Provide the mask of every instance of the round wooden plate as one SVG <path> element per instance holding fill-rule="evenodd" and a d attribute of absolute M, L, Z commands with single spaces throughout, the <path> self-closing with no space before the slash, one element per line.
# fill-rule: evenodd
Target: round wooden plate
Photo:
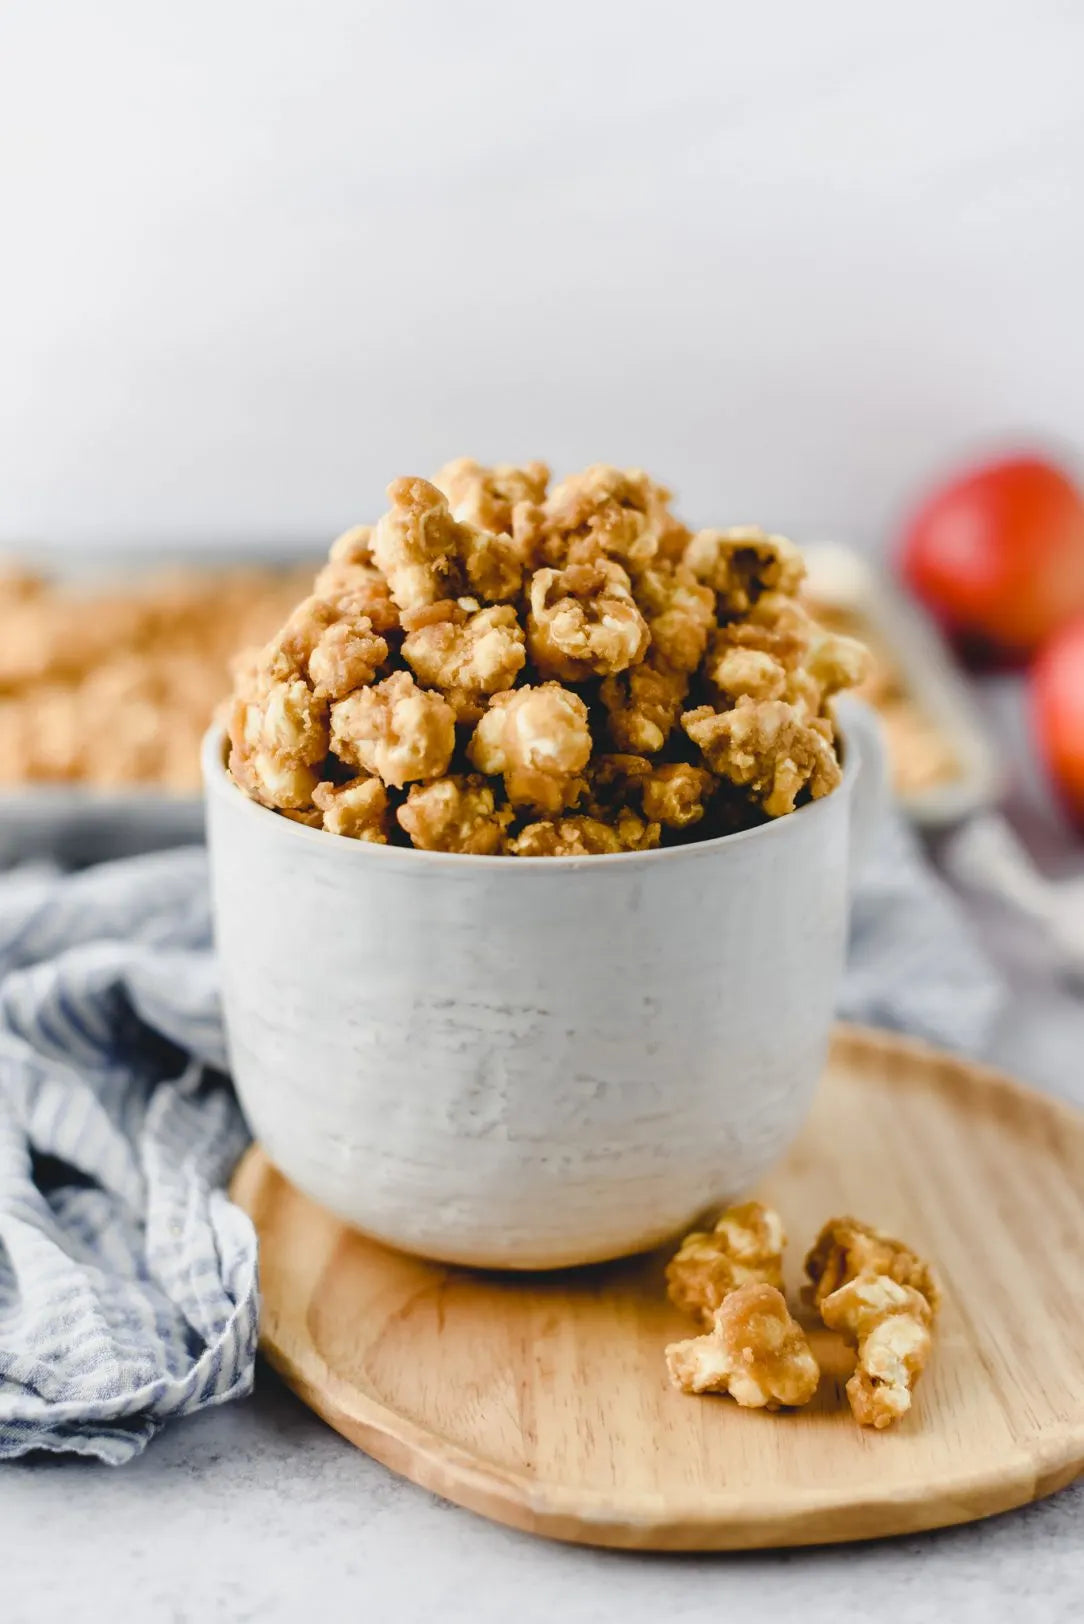
<path fill-rule="evenodd" d="M 728 1549 L 840 1541 L 912 1532 L 998 1513 L 1053 1492 L 1084 1470 L 1084 1117 L 995 1073 L 885 1034 L 840 1028 L 816 1104 L 800 1141 L 761 1193 L 783 1212 L 789 1234 L 788 1295 L 796 1306 L 803 1251 L 826 1216 L 848 1211 L 899 1234 L 937 1262 L 947 1288 L 932 1360 L 906 1421 L 880 1434 L 856 1427 L 842 1393 L 851 1362 L 842 1344 L 799 1308 L 824 1373 L 817 1397 L 805 1410 L 777 1414 L 739 1409 L 729 1398 L 688 1398 L 667 1385 L 662 1347 L 692 1330 L 664 1297 L 662 1254 L 551 1275 L 497 1275 L 440 1266 L 391 1251 L 349 1230 L 293 1189 L 254 1147 L 239 1167 L 231 1193 L 255 1221 L 261 1244 L 264 1352 L 293 1388 L 329 1423 L 376 1459 L 454 1502 L 513 1526 L 565 1540 L 629 1548 Z"/>

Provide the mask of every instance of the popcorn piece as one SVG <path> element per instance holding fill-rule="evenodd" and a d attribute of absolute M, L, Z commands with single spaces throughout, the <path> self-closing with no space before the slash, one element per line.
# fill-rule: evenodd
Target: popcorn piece
<path fill-rule="evenodd" d="M 331 545 L 328 556 L 330 562 L 356 565 L 373 565 L 372 546 L 373 526 L 359 523 L 339 535 Z"/>
<path fill-rule="evenodd" d="M 384 635 L 397 630 L 400 619 L 399 609 L 392 599 L 387 581 L 380 569 L 368 564 L 332 560 L 317 574 L 313 592 L 332 603 L 340 613 L 367 617 L 376 633 Z"/>
<path fill-rule="evenodd" d="M 505 464 L 485 467 L 469 457 L 447 463 L 436 475 L 433 482 L 446 496 L 454 519 L 477 527 L 487 532 L 513 534 L 516 509 L 524 505 L 535 506 L 544 500 L 549 477 L 549 468 L 542 462 L 530 462 L 521 467 Z"/>
<path fill-rule="evenodd" d="M 670 493 L 649 479 L 641 470 L 622 470 L 599 463 L 561 482 L 549 495 L 540 514 L 535 548 L 551 565 L 589 563 L 605 557 L 619 561 L 634 575 L 657 556 L 677 559 L 688 541 L 688 532 L 669 510 Z"/>
<path fill-rule="evenodd" d="M 605 816 L 605 812 L 615 807 L 628 805 L 631 800 L 639 801 L 643 786 L 654 771 L 651 761 L 646 757 L 630 753 L 608 753 L 596 757 L 590 766 L 589 777 L 592 803 L 603 809 L 598 816 Z"/>
<path fill-rule="evenodd" d="M 268 680 L 278 683 L 299 676 L 307 678 L 309 660 L 323 634 L 340 619 L 335 603 L 313 595 L 302 600 L 295 608 L 279 631 L 268 643 L 258 657 L 258 666 Z"/>
<path fill-rule="evenodd" d="M 821 690 L 822 699 L 842 690 L 857 686 L 865 680 L 872 668 L 872 659 L 866 647 L 856 639 L 839 634 L 817 629 L 806 662 L 806 668 Z"/>
<path fill-rule="evenodd" d="M 657 848 L 661 840 L 661 826 L 659 822 L 645 819 L 630 808 L 620 808 L 612 814 L 612 827 L 622 851 L 645 851 Z"/>
<path fill-rule="evenodd" d="M 361 775 L 342 785 L 325 782 L 319 783 L 313 792 L 313 803 L 322 817 L 322 827 L 333 833 L 370 843 L 386 844 L 388 840 L 388 798 L 383 785 L 378 778 Z"/>
<path fill-rule="evenodd" d="M 374 631 L 368 616 L 355 612 L 350 599 L 339 603 L 311 595 L 297 606 L 277 635 L 268 643 L 257 659 L 258 669 L 272 682 L 299 676 L 306 678 L 319 698 L 340 698 L 356 687 L 371 684 L 379 667 L 388 659 L 389 649 L 386 640 Z"/>
<path fill-rule="evenodd" d="M 420 478 L 401 478 L 389 485 L 387 494 L 392 506 L 373 529 L 372 550 L 375 562 L 385 574 L 392 596 L 402 610 L 410 610 L 470 592 L 489 602 L 511 599 L 519 592 L 524 567 L 520 549 L 510 536 L 491 533 L 453 519 L 445 495 L 435 486 Z"/>
<path fill-rule="evenodd" d="M 632 595 L 629 577 L 620 565 L 601 560 L 592 564 L 572 565 L 563 570 L 539 569 L 532 577 L 529 590 L 528 646 L 539 674 L 572 682 L 622 671 L 642 659 L 648 645 L 649 631 Z"/>
<path fill-rule="evenodd" d="M 695 672 L 705 652 L 709 634 L 716 624 L 715 598 L 710 588 L 699 583 L 691 570 L 683 564 L 670 564 L 661 560 L 646 568 L 638 577 L 636 584 L 636 599 L 647 620 L 652 646 L 659 657 L 677 671 Z"/>
<path fill-rule="evenodd" d="M 818 1307 L 842 1285 L 862 1274 L 883 1274 L 901 1285 L 920 1291 L 935 1314 L 940 1304 L 941 1288 L 934 1269 L 902 1242 L 881 1231 L 850 1216 L 832 1218 L 824 1225 L 805 1260 L 805 1270 L 813 1286 L 813 1302 Z"/>
<path fill-rule="evenodd" d="M 805 565 L 799 550 L 785 537 L 768 534 L 758 526 L 702 531 L 693 536 L 685 551 L 684 560 L 698 580 L 707 585 L 717 594 L 720 611 L 732 615 L 746 615 L 764 592 L 771 591 L 791 595 L 797 592 L 805 575 Z"/>
<path fill-rule="evenodd" d="M 830 721 L 809 722 L 797 708 L 780 699 L 756 700 L 743 696 L 732 710 L 716 713 L 708 705 L 686 713 L 681 718 L 684 731 L 703 752 L 709 769 L 747 790 L 769 816 L 778 817 L 794 810 L 798 796 L 807 789 L 815 800 L 838 786 L 842 775 L 833 747 Z"/>
<path fill-rule="evenodd" d="M 687 674 L 669 667 L 650 647 L 643 661 L 626 672 L 603 679 L 598 696 L 607 712 L 610 738 L 617 751 L 653 754 L 661 750 L 677 722 L 688 691 L 689 681 Z"/>
<path fill-rule="evenodd" d="M 279 814 L 286 819 L 310 828 L 322 828 L 324 824 L 323 813 L 316 806 L 302 809 L 279 808 Z"/>
<path fill-rule="evenodd" d="M 754 650 L 772 657 L 787 674 L 792 673 L 806 661 L 817 628 L 799 601 L 777 592 L 767 592 L 742 618 L 730 620 L 715 629 L 710 638 L 708 658 L 704 664 L 707 670 L 713 657 L 718 658 L 731 649 Z"/>
<path fill-rule="evenodd" d="M 600 757 L 590 764 L 588 772 L 588 790 L 583 810 L 592 818 L 601 821 L 614 831 L 620 851 L 640 851 L 654 849 L 661 841 L 661 826 L 658 820 L 640 815 L 639 807 L 644 784 L 651 777 L 652 765 L 646 758 L 630 754 L 609 754 Z"/>
<path fill-rule="evenodd" d="M 592 753 L 587 708 L 579 696 L 553 682 L 495 695 L 473 734 L 468 752 L 472 762 L 482 773 L 503 775 L 507 796 L 514 806 L 531 807 L 547 814 L 555 814 L 574 804 L 585 786 L 581 775 Z"/>
<path fill-rule="evenodd" d="M 474 602 L 466 599 L 460 604 L 448 600 L 403 615 L 408 634 L 402 646 L 403 657 L 423 685 L 440 688 L 460 721 L 478 721 L 484 710 L 489 695 L 511 688 L 526 659 L 523 634 L 514 607 L 504 605 L 475 608 L 472 613 L 461 605 Z"/>
<path fill-rule="evenodd" d="M 769 1284 L 752 1280 L 729 1293 L 714 1314 L 712 1330 L 708 1334 L 669 1345 L 665 1354 L 672 1384 L 688 1393 L 729 1393 L 741 1407 L 774 1409 L 807 1404 L 817 1391 L 820 1372 L 801 1327 L 792 1319 L 781 1291 Z"/>
<path fill-rule="evenodd" d="M 510 807 L 497 805 L 492 786 L 481 775 L 455 775 L 412 787 L 397 815 L 399 823 L 416 847 L 426 850 L 490 855 L 502 851 L 508 825 L 514 816 Z"/>
<path fill-rule="evenodd" d="M 681 1310 L 699 1318 L 707 1326 L 712 1326 L 716 1312 L 731 1292 L 752 1282 L 770 1285 L 782 1291 L 782 1254 L 786 1239 L 779 1213 L 758 1202 L 752 1201 L 725 1210 L 711 1231 L 689 1233 L 666 1269 L 669 1298 Z"/>
<path fill-rule="evenodd" d="M 377 685 L 359 689 L 331 706 L 331 747 L 340 760 L 379 777 L 386 786 L 402 787 L 408 782 L 442 776 L 447 771 L 455 745 L 455 715 L 450 705 L 438 694 L 419 688 L 407 672 L 395 672 Z"/>
<path fill-rule="evenodd" d="M 522 857 L 585 856 L 619 852 L 623 849 L 619 835 L 615 829 L 595 818 L 579 815 L 554 821 L 546 820 L 529 824 L 508 844 L 511 854 Z"/>
<path fill-rule="evenodd" d="M 912 1391 L 929 1358 L 932 1345 L 930 1327 L 933 1311 L 923 1292 L 881 1273 L 861 1272 L 821 1299 L 820 1310 L 824 1323 L 857 1344 L 857 1367 L 845 1386 L 854 1418 L 862 1425 L 883 1429 L 907 1414 L 912 1402 Z"/>
<path fill-rule="evenodd" d="M 286 809 L 308 808 L 320 776 L 314 769 L 326 755 L 329 745 L 327 700 L 315 696 L 301 676 L 278 681 L 262 676 L 250 679 L 236 695 L 230 707 L 227 722 L 230 744 L 229 768 L 235 779 L 250 796 L 264 805 Z"/>
<path fill-rule="evenodd" d="M 308 673 L 315 695 L 339 700 L 354 690 L 372 684 L 380 668 L 388 660 L 389 650 L 386 640 L 375 632 L 367 615 L 336 622 L 322 633 L 308 659 Z"/>
<path fill-rule="evenodd" d="M 732 704 L 745 697 L 755 700 L 775 700 L 785 698 L 788 686 L 788 672 L 772 654 L 753 648 L 726 644 L 711 655 L 705 665 L 705 675 L 722 700 Z"/>
<path fill-rule="evenodd" d="M 861 643 L 818 628 L 798 602 L 773 592 L 761 598 L 745 620 L 730 622 L 714 631 L 702 673 L 726 707 L 742 698 L 787 700 L 807 722 L 822 716 L 826 700 L 834 693 L 862 680 L 868 668 L 866 652 Z"/>
<path fill-rule="evenodd" d="M 642 785 L 642 807 L 645 817 L 673 830 L 686 829 L 703 818 L 715 784 L 712 774 L 704 769 L 687 763 L 671 763 L 653 769 Z"/>

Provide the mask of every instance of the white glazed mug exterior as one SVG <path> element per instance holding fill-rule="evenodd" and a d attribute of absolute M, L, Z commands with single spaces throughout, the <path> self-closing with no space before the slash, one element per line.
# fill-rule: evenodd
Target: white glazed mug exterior
<path fill-rule="evenodd" d="M 754 830 L 662 851 L 575 859 L 478 858 L 367 845 L 296 824 L 250 802 L 226 775 L 221 733 L 209 733 L 204 749 L 213 899 L 232 1072 L 247 1119 L 272 1161 L 303 1191 L 360 1229 L 396 1247 L 450 1262 L 519 1269 L 583 1264 L 637 1251 L 676 1233 L 707 1207 L 740 1196 L 786 1150 L 802 1123 L 823 1064 L 845 946 L 851 815 L 859 793 L 871 822 L 881 766 L 874 723 L 850 707 L 843 784 L 828 797 Z"/>

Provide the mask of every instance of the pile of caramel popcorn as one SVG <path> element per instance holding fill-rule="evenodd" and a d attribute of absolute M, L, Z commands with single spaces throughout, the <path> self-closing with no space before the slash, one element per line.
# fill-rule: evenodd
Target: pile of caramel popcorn
<path fill-rule="evenodd" d="M 359 526 L 337 539 L 308 596 L 267 646 L 239 662 L 228 719 L 230 772 L 251 798 L 295 820 L 360 840 L 460 853 L 559 856 L 637 851 L 744 828 L 831 792 L 840 779 L 831 696 L 863 679 L 867 659 L 860 643 L 820 628 L 797 599 L 805 568 L 792 543 L 754 528 L 690 532 L 671 512 L 669 493 L 642 472 L 597 465 L 552 487 L 544 464 L 486 467 L 464 458 L 426 479 L 399 478 L 388 489 L 389 509 L 374 526 Z"/>
<path fill-rule="evenodd" d="M 783 1290 L 782 1263 L 786 1234 L 776 1211 L 753 1200 L 725 1211 L 712 1230 L 690 1233 L 666 1268 L 670 1301 L 706 1327 L 704 1334 L 668 1345 L 664 1353 L 672 1384 L 691 1394 L 722 1393 L 744 1408 L 797 1408 L 809 1402 L 818 1390 L 820 1370 L 802 1326 L 791 1315 Z M 855 1368 L 845 1387 L 851 1411 L 859 1424 L 881 1430 L 899 1420 L 911 1407 L 914 1386 L 925 1367 L 932 1348 L 931 1327 L 940 1304 L 940 1288 L 933 1268 L 902 1242 L 849 1216 L 828 1220 L 805 1260 L 812 1302 L 826 1328 L 840 1333 L 855 1349 Z"/>
<path fill-rule="evenodd" d="M 140 785 L 178 793 L 198 791 L 200 740 L 230 684 L 230 662 L 239 647 L 270 635 L 296 601 L 312 573 L 257 568 L 159 573 L 133 586 L 94 591 L 59 587 L 40 575 L 12 567 L 0 571 L 0 784 L 81 783 L 104 789 Z"/>

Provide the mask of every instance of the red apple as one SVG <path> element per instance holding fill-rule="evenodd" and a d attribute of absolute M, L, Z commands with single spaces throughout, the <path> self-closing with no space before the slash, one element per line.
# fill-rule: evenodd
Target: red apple
<path fill-rule="evenodd" d="M 1020 456 L 987 463 L 937 490 L 913 518 L 901 542 L 900 565 L 903 577 L 949 633 L 966 643 L 1012 656 L 1026 655 L 1040 645 L 1056 627 L 1084 611 L 1084 496 L 1065 472 L 1042 459 Z"/>
<path fill-rule="evenodd" d="M 1071 816 L 1084 827 L 1084 619 L 1084 615 L 1057 631 L 1041 652 L 1030 674 L 1030 693 L 1032 712 L 1040 749 L 1059 793 Z"/>

